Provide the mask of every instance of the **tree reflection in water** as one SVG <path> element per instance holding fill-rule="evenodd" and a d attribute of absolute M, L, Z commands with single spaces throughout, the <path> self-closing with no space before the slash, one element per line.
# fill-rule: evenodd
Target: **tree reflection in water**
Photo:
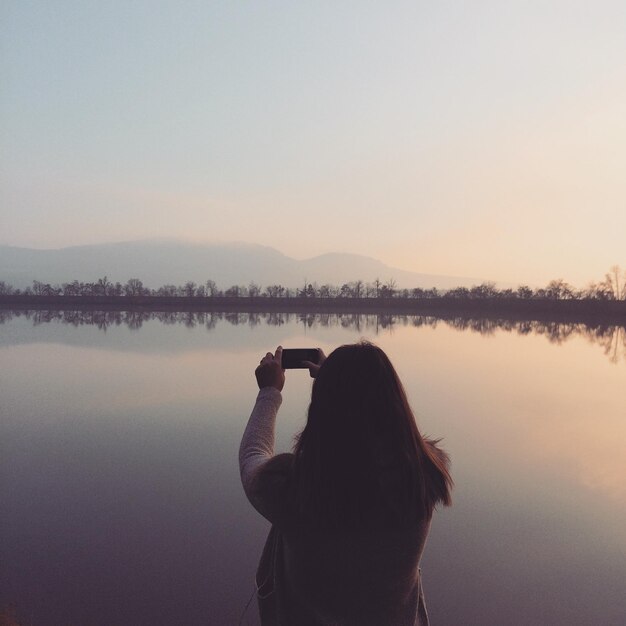
<path fill-rule="evenodd" d="M 477 332 L 482 335 L 493 335 L 497 331 L 512 332 L 522 335 L 536 334 L 546 337 L 551 343 L 561 344 L 573 337 L 582 336 L 590 342 L 599 345 L 611 362 L 616 363 L 626 358 L 626 326 L 599 324 L 593 325 L 577 322 L 557 322 L 553 321 L 476 318 L 458 316 L 442 317 L 418 315 L 338 313 L 222 312 L 205 312 L 111 311 L 83 310 L 78 311 L 34 310 L 21 311 L 13 310 L 0 310 L 0 325 L 16 317 L 31 320 L 34 326 L 52 322 L 57 322 L 74 326 L 93 325 L 104 331 L 113 326 L 125 325 L 132 330 L 139 330 L 145 322 L 156 320 L 164 324 L 183 324 L 189 328 L 204 327 L 208 330 L 214 329 L 219 322 L 254 327 L 261 325 L 276 326 L 297 322 L 308 329 L 340 327 L 368 333 L 391 332 L 397 326 L 429 327 L 435 329 L 440 323 L 461 331 Z"/>

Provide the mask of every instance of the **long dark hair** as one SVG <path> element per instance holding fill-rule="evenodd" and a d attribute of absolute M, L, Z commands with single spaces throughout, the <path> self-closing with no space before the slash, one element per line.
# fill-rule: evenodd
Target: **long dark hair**
<path fill-rule="evenodd" d="M 382 350 L 369 342 L 340 346 L 330 354 L 320 369 L 314 382 L 306 426 L 300 434 L 295 445 L 294 489 L 298 513 L 307 523 L 333 527 L 361 527 L 371 525 L 400 523 L 430 518 L 436 504 L 450 505 L 452 482 L 447 455 L 432 441 L 423 437 L 418 429 L 403 387 L 391 362 Z"/>

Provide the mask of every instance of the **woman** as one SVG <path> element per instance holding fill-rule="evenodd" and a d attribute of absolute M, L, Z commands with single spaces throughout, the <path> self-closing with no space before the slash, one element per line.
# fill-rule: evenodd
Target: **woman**
<path fill-rule="evenodd" d="M 299 626 L 421 626 L 429 624 L 421 586 L 419 564 L 435 505 L 449 505 L 452 482 L 448 469 L 448 457 L 438 446 L 420 435 L 401 383 L 385 352 L 368 342 L 338 347 L 319 365 L 307 363 L 314 381 L 306 426 L 298 437 L 293 453 L 274 455 L 274 425 L 286 376 L 281 366 L 282 348 L 264 356 L 255 373 L 260 390 L 241 443 L 239 458 L 243 487 L 251 504 L 273 524 L 257 572 L 258 601 L 263 625 Z"/>

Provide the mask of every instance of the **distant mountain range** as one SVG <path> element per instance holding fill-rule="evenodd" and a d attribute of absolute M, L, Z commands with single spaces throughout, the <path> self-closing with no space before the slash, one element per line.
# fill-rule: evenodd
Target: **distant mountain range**
<path fill-rule="evenodd" d="M 212 279 L 221 289 L 235 285 L 248 285 L 252 280 L 263 287 L 273 284 L 281 284 L 287 287 L 297 287 L 307 283 L 340 285 L 356 280 L 371 282 L 378 278 L 384 283 L 393 278 L 398 287 L 447 288 L 472 285 L 482 282 L 477 279 L 416 273 L 393 268 L 371 257 L 345 253 L 330 253 L 303 260 L 293 259 L 270 247 L 245 243 L 200 244 L 168 240 L 144 240 L 138 241 L 70 247 L 48 250 L 0 246 L 0 279 L 18 288 L 29 286 L 35 280 L 52 284 L 60 284 L 74 280 L 93 282 L 106 275 L 110 281 L 124 283 L 130 278 L 140 278 L 146 287 L 155 288 L 166 284 L 183 285 L 187 280 L 200 284 Z"/>

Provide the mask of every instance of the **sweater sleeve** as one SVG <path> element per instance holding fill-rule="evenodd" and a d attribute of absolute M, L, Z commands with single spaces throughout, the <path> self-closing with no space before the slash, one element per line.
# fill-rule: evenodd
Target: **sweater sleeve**
<path fill-rule="evenodd" d="M 239 451 L 239 465 L 242 484 L 247 497 L 253 506 L 269 520 L 270 514 L 259 490 L 255 488 L 256 480 L 265 464 L 274 456 L 275 421 L 278 410 L 282 402 L 281 392 L 273 387 L 265 387 L 259 391 L 257 398 L 242 439 Z"/>

